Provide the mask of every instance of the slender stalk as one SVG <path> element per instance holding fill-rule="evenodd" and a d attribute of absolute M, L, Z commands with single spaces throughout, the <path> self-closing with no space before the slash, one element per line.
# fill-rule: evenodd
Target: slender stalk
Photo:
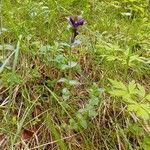
<path fill-rule="evenodd" d="M 72 53 L 72 43 L 70 44 L 69 55 L 69 67 L 70 65 L 69 72 L 69 76 L 71 79 L 71 65 Z"/>
<path fill-rule="evenodd" d="M 72 31 L 71 39 L 70 44 L 69 58 L 69 63 L 70 67 L 69 71 L 70 69 L 69 74 L 70 79 L 71 77 L 71 66 L 72 52 L 72 46 L 75 41 L 75 39 L 78 34 L 77 28 L 73 28 Z"/>

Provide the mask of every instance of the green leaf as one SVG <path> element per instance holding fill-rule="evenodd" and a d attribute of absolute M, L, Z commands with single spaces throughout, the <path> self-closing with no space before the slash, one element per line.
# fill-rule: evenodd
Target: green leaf
<path fill-rule="evenodd" d="M 150 105 L 145 103 L 144 104 L 140 104 L 141 107 L 150 114 Z"/>
<path fill-rule="evenodd" d="M 90 118 L 91 117 L 95 117 L 99 114 L 94 110 L 89 110 L 88 114 Z"/>
<path fill-rule="evenodd" d="M 134 112 L 138 111 L 139 108 L 138 105 L 134 104 L 129 104 L 128 107 L 128 111 L 134 111 Z"/>
<path fill-rule="evenodd" d="M 80 121 L 80 125 L 85 129 L 87 129 L 87 125 L 88 126 L 86 121 L 87 120 L 83 119 L 81 120 Z"/>
<path fill-rule="evenodd" d="M 150 111 L 150 107 L 146 104 L 140 104 L 136 103 L 138 104 L 132 104 L 128 105 L 128 110 L 131 111 L 135 112 L 137 116 L 145 120 L 148 120 L 149 119 Z"/>
<path fill-rule="evenodd" d="M 68 66 L 71 68 L 75 67 L 77 64 L 77 62 L 71 61 L 72 62 L 68 62 Z"/>
<path fill-rule="evenodd" d="M 90 99 L 89 102 L 90 105 L 97 106 L 99 102 L 99 98 L 98 97 L 94 97 Z"/>
<path fill-rule="evenodd" d="M 69 85 L 73 85 L 71 86 L 76 85 L 81 84 L 76 80 L 70 80 L 68 81 Z"/>
<path fill-rule="evenodd" d="M 150 93 L 147 95 L 146 94 L 145 100 L 146 98 L 149 102 L 150 100 Z"/>
<path fill-rule="evenodd" d="M 125 91 L 127 90 L 126 86 L 120 81 L 116 81 L 116 80 L 109 79 L 109 80 L 113 86 L 113 87 L 117 89 L 121 89 Z"/>
<path fill-rule="evenodd" d="M 62 64 L 61 67 L 62 70 L 68 69 L 70 67 L 68 65 L 64 64 Z"/>
<path fill-rule="evenodd" d="M 65 83 L 69 81 L 65 78 L 62 78 L 60 79 L 56 82 L 61 82 Z"/>
<path fill-rule="evenodd" d="M 138 136 L 142 135 L 143 131 L 144 132 L 143 128 L 140 127 L 140 124 L 134 123 L 131 124 L 130 123 L 128 128 L 127 131 L 130 131 L 133 135 L 137 135 Z"/>
<path fill-rule="evenodd" d="M 122 97 L 128 94 L 126 91 L 120 90 L 112 90 L 114 91 L 110 91 L 109 93 L 114 96 Z"/>
<path fill-rule="evenodd" d="M 136 101 L 131 98 L 129 94 L 128 94 L 124 96 L 123 99 L 125 102 L 132 104 L 136 104 Z"/>
<path fill-rule="evenodd" d="M 85 129 L 87 128 L 87 122 L 83 116 L 79 113 L 76 115 L 78 119 L 80 125 Z"/>
<path fill-rule="evenodd" d="M 137 84 L 138 89 L 138 93 L 137 94 L 141 97 L 143 97 L 141 98 L 145 97 L 145 92 L 146 94 L 144 87 L 139 84 Z"/>
<path fill-rule="evenodd" d="M 65 101 L 69 99 L 70 97 L 70 92 L 67 88 L 63 88 L 62 91 L 63 96 L 62 94 L 62 96 Z"/>
<path fill-rule="evenodd" d="M 45 54 L 45 53 L 50 51 L 51 49 L 52 51 L 52 47 L 49 45 L 44 45 L 46 46 L 42 46 L 39 51 L 43 54 Z"/>
<path fill-rule="evenodd" d="M 77 66 L 77 62 L 71 61 L 72 62 L 68 62 L 67 66 L 66 64 L 62 64 L 61 67 L 62 71 L 63 70 L 75 67 Z"/>
<path fill-rule="evenodd" d="M 88 111 L 93 109 L 93 106 L 89 104 L 86 104 L 85 107 L 78 110 L 79 113 L 83 113 L 88 112 Z"/>
<path fill-rule="evenodd" d="M 141 108 L 136 112 L 137 116 L 138 116 L 145 120 L 149 120 L 149 115 L 147 111 Z"/>
<path fill-rule="evenodd" d="M 128 89 L 130 94 L 135 94 L 136 92 L 136 86 L 135 81 L 131 81 L 133 82 L 129 82 Z"/>
<path fill-rule="evenodd" d="M 146 136 L 145 138 L 144 136 L 144 140 L 142 144 L 143 145 L 141 145 L 144 150 L 150 150 L 150 136 Z"/>

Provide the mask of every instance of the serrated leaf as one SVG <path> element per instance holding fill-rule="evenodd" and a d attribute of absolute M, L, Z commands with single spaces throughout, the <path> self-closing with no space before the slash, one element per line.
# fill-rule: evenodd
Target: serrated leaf
<path fill-rule="evenodd" d="M 63 55 L 57 55 L 55 59 L 53 60 L 59 63 L 64 62 L 65 59 Z"/>
<path fill-rule="evenodd" d="M 122 97 L 126 95 L 128 93 L 126 91 L 120 90 L 114 90 L 108 93 L 112 94 L 110 95 Z"/>
<path fill-rule="evenodd" d="M 137 116 L 138 116 L 145 120 L 149 120 L 149 113 L 145 110 L 141 108 L 136 112 Z"/>
<path fill-rule="evenodd" d="M 113 87 L 117 89 L 121 89 L 125 91 L 127 90 L 126 86 L 120 81 L 116 81 L 116 80 L 109 79 L 109 80 L 113 86 Z"/>
<path fill-rule="evenodd" d="M 40 49 L 40 52 L 45 53 L 50 50 L 51 50 L 52 47 L 49 45 L 44 45 L 46 46 L 42 46 Z"/>
<path fill-rule="evenodd" d="M 130 94 L 135 94 L 136 92 L 136 86 L 135 81 L 131 81 L 133 82 L 129 82 L 128 89 Z"/>
<path fill-rule="evenodd" d="M 125 102 L 132 104 L 136 104 L 136 101 L 131 98 L 129 94 L 128 94 L 124 96 L 123 99 Z"/>
<path fill-rule="evenodd" d="M 146 94 L 145 100 L 146 98 L 149 102 L 150 100 L 150 93 L 147 95 Z"/>
<path fill-rule="evenodd" d="M 146 104 L 130 104 L 132 105 L 128 105 L 128 110 L 131 111 L 135 112 L 137 116 L 145 120 L 148 120 L 149 118 L 150 113 L 149 108 L 150 107 Z"/>
<path fill-rule="evenodd" d="M 145 103 L 144 104 L 140 104 L 141 107 L 150 114 L 150 105 Z"/>
<path fill-rule="evenodd" d="M 128 111 L 132 111 L 136 112 L 139 108 L 137 105 L 133 104 L 129 104 L 128 107 Z"/>
<path fill-rule="evenodd" d="M 137 84 L 138 89 L 138 93 L 137 94 L 141 97 L 143 97 L 141 98 L 145 97 L 145 92 L 146 94 L 144 87 L 139 84 Z"/>

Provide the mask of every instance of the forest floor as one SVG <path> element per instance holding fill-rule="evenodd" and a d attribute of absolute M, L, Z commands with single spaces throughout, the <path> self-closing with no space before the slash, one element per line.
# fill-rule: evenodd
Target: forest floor
<path fill-rule="evenodd" d="M 0 142 L 0 150 L 58 150 L 78 150 L 76 149 L 86 150 L 150 150 L 150 18 L 149 5 L 146 0 L 113 0 L 84 0 L 80 1 L 76 0 L 16 0 L 12 1 L 8 0 L 1 0 L 1 25 L 0 36 L 1 40 L 0 45 Z M 70 39 L 72 32 L 66 17 L 72 16 L 76 20 L 81 15 L 84 20 L 84 24 L 78 27 L 79 34 L 76 38 L 75 43 L 71 43 Z"/>

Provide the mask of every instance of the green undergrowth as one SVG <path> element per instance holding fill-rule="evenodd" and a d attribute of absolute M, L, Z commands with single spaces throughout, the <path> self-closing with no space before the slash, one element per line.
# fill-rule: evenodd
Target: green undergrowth
<path fill-rule="evenodd" d="M 150 150 L 150 21 L 149 14 L 150 6 L 149 1 L 143 0 L 135 1 L 137 0 L 81 0 L 83 1 L 75 0 L 16 0 L 12 1 L 8 0 L 1 0 L 1 25 L 0 36 L 1 40 L 0 45 L 0 117 L 1 121 L 0 126 L 0 149 L 10 149 L 14 150 L 25 149 L 48 149 L 73 150 L 77 149 L 110 150 Z M 79 28 L 76 45 L 70 44 L 70 38 L 71 34 L 66 17 L 75 15 L 81 15 L 86 22 L 83 26 Z"/>

